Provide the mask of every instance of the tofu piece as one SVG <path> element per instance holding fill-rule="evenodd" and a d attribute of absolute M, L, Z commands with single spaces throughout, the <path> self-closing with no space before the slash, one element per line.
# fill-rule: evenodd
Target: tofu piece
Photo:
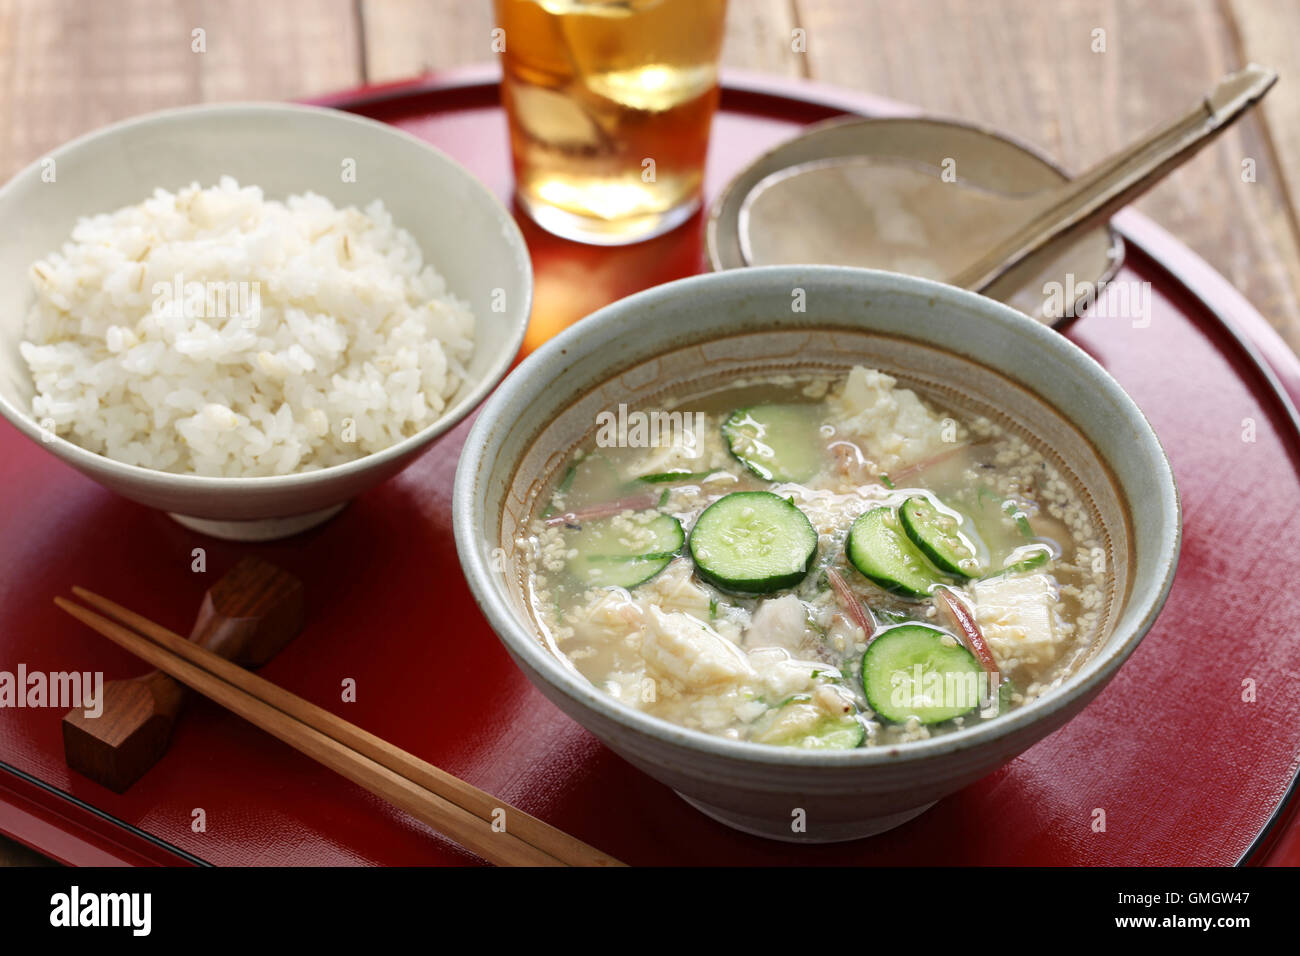
<path fill-rule="evenodd" d="M 999 666 L 1010 669 L 1021 666 L 1036 670 L 1050 664 L 1057 657 L 1061 640 L 1056 613 L 1059 597 L 1056 582 L 1052 576 L 1044 573 L 1006 575 L 974 584 L 972 588 L 976 620 Z"/>
<path fill-rule="evenodd" d="M 632 479 L 642 475 L 673 471 L 706 472 L 725 467 L 732 461 L 723 440 L 719 424 L 704 412 L 673 411 L 656 413 L 664 415 L 657 434 L 644 438 L 650 443 L 636 460 L 634 471 L 624 471 L 624 479 Z M 614 439 L 620 447 L 638 447 L 635 440 L 629 438 L 626 431 L 622 431 Z"/>
<path fill-rule="evenodd" d="M 664 571 L 641 588 L 635 595 L 639 603 L 647 607 L 652 604 L 667 612 L 682 612 L 709 624 L 711 613 L 710 594 L 692 579 L 692 564 L 689 558 L 677 558 Z"/>
<path fill-rule="evenodd" d="M 647 662 L 659 673 L 676 681 L 689 690 L 717 689 L 757 677 L 743 651 L 703 622 L 687 614 L 679 612 L 665 613 L 652 605 L 648 610 L 647 625 L 642 644 L 642 653 Z"/>
<path fill-rule="evenodd" d="M 818 662 L 794 658 L 787 650 L 777 647 L 763 647 L 751 651 L 748 656 L 749 662 L 757 673 L 767 693 L 774 699 L 784 698 L 793 694 L 808 691 L 814 687 L 814 672 L 838 676 L 838 670 L 832 666 Z"/>
<path fill-rule="evenodd" d="M 797 596 L 788 594 L 778 598 L 769 598 L 761 602 L 753 615 L 749 626 L 744 633 L 744 643 L 747 648 L 777 647 L 792 651 L 798 651 L 805 642 L 808 621 L 806 609 Z"/>
<path fill-rule="evenodd" d="M 795 702 L 782 707 L 770 724 L 752 738 L 757 742 L 779 744 L 799 740 L 815 733 L 820 723 L 826 719 L 826 713 L 816 704 Z"/>
<path fill-rule="evenodd" d="M 636 631 L 642 626 L 644 615 L 641 609 L 615 589 L 599 590 L 589 603 L 571 609 L 565 622 L 572 628 L 573 634 L 579 641 L 595 645 L 602 645 L 621 640 Z"/>
<path fill-rule="evenodd" d="M 910 389 L 899 387 L 893 377 L 877 370 L 857 366 L 852 369 L 837 400 L 844 418 L 843 431 L 860 439 L 863 452 L 885 470 L 925 458 L 953 446 L 943 440 L 943 420 L 931 412 L 920 398 Z"/>

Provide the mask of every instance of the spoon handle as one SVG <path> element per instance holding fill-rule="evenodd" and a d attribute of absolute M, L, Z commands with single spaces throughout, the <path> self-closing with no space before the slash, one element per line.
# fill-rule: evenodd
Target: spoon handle
<path fill-rule="evenodd" d="M 1103 161 L 1059 189 L 1043 196 L 1042 206 L 1025 225 L 948 280 L 951 284 L 981 292 L 1033 252 L 1068 234 L 1074 234 L 1113 214 L 1194 155 L 1266 94 L 1276 81 L 1276 71 L 1253 64 L 1221 80 L 1193 110 Z"/>

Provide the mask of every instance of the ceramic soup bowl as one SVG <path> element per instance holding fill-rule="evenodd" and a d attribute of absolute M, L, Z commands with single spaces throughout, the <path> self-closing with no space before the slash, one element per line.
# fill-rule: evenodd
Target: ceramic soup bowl
<path fill-rule="evenodd" d="M 1157 438 L 1135 403 L 1095 361 L 1064 337 L 995 301 L 946 285 L 895 274 L 841 267 L 782 266 L 729 271 L 680 280 L 642 292 L 603 308 L 546 344 L 517 368 L 486 403 L 466 444 L 455 483 L 454 520 L 459 553 L 477 602 L 513 658 L 548 698 L 618 753 L 704 812 L 737 829 L 782 840 L 833 841 L 863 837 L 894 827 L 1005 763 L 1077 715 L 1114 675 L 1156 619 L 1173 577 L 1180 538 L 1180 510 L 1172 473 Z M 594 431 L 597 413 L 626 401 L 630 407 L 745 372 L 809 367 L 845 371 L 857 363 L 879 368 L 958 410 L 985 414 L 1032 441 L 1085 491 L 1085 501 L 1108 547 L 1114 580 L 1093 649 L 1059 687 L 995 719 L 926 740 L 843 751 L 782 748 L 717 736 L 676 725 L 624 705 L 561 662 L 542 640 L 527 599 L 523 538 L 533 510 L 576 446 Z"/>

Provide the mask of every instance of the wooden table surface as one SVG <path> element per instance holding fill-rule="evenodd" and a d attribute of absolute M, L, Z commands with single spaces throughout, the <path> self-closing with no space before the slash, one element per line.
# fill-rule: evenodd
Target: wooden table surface
<path fill-rule="evenodd" d="M 831 0 L 731 0 L 723 65 L 800 77 L 867 91 L 998 128 L 1041 147 L 1076 173 L 1192 104 L 1221 75 L 1252 61 L 1274 67 L 1282 77 L 1262 106 L 1136 204 L 1192 247 L 1243 292 L 1295 349 L 1300 349 L 1300 52 L 1300 3 L 1295 0 Z M 0 0 L 0 180 L 72 137 L 123 117 L 159 108 L 205 101 L 302 97 L 491 59 L 492 4 L 487 0 Z M 0 836 L 0 865 L 20 865 L 41 859 Z"/>

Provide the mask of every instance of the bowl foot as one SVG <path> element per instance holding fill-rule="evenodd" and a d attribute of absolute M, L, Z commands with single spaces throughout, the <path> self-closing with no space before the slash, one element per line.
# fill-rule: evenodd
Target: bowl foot
<path fill-rule="evenodd" d="M 874 836 L 899 826 L 917 817 L 933 806 L 934 802 L 899 812 L 847 823 L 817 825 L 810 814 L 805 832 L 793 832 L 790 820 L 753 816 L 702 803 L 677 791 L 678 796 L 705 815 L 733 829 L 756 836 L 783 842 L 808 844 L 844 842 Z"/>
<path fill-rule="evenodd" d="M 341 511 L 346 506 L 346 502 L 317 511 L 284 517 L 247 520 L 232 520 L 210 519 L 170 513 L 170 517 L 186 528 L 217 538 L 226 540 L 252 542 L 267 541 L 288 537 L 324 523 Z"/>

